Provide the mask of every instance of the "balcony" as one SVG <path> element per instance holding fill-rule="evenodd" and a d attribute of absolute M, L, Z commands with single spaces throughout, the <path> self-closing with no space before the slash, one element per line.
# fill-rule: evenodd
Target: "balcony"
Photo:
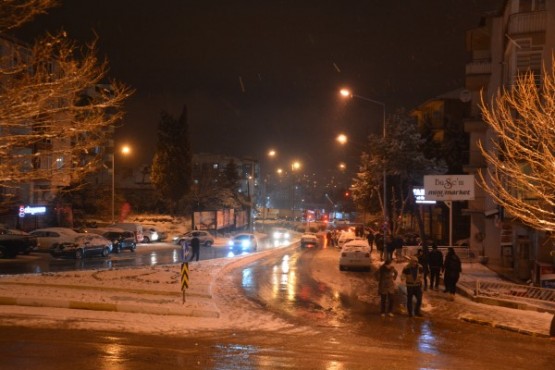
<path fill-rule="evenodd" d="M 511 14 L 508 24 L 508 31 L 507 31 L 510 36 L 523 33 L 542 32 L 546 31 L 547 25 L 547 11 L 539 11 L 535 12 L 521 13 Z"/>
<path fill-rule="evenodd" d="M 489 60 L 476 60 L 466 64 L 466 75 L 475 74 L 491 74 L 492 69 L 492 65 L 491 60 L 487 59 Z"/>

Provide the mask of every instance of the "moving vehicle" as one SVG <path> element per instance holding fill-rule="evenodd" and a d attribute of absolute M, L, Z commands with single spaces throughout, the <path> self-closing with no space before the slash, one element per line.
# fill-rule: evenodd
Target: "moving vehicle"
<path fill-rule="evenodd" d="M 36 237 L 22 231 L 14 229 L 0 228 L 0 258 L 15 258 L 19 254 L 23 254 L 27 255 L 38 247 L 38 242 Z"/>
<path fill-rule="evenodd" d="M 273 230 L 272 237 L 274 241 L 287 241 L 290 239 L 291 235 L 290 231 L 288 229 L 282 228 L 277 228 Z"/>
<path fill-rule="evenodd" d="M 59 227 L 52 227 L 48 228 L 43 228 L 34 230 L 29 234 L 37 238 L 38 242 L 38 250 L 47 251 L 56 246 L 63 243 L 73 243 L 76 237 L 83 235 L 69 228 Z"/>
<path fill-rule="evenodd" d="M 131 252 L 135 252 L 136 248 L 136 243 L 134 234 L 132 232 L 124 230 L 104 230 L 101 235 L 112 242 L 112 251 L 115 253 L 120 253 L 120 251 L 127 249 L 131 251 Z"/>
<path fill-rule="evenodd" d="M 93 234 L 80 234 L 75 238 L 74 242 L 67 242 L 58 244 L 52 247 L 50 250 L 51 255 L 55 257 L 72 257 L 77 259 L 81 259 L 87 256 L 95 255 L 99 255 L 106 257 L 109 255 L 112 249 L 112 242 L 101 235 Z"/>
<path fill-rule="evenodd" d="M 150 225 L 143 225 L 143 243 L 157 242 L 161 242 L 165 240 L 167 238 L 167 234 L 155 227 Z"/>
<path fill-rule="evenodd" d="M 202 230 L 193 230 L 181 235 L 174 237 L 174 244 L 180 244 L 184 243 L 190 244 L 193 237 L 193 233 L 195 233 L 200 242 L 201 246 L 211 247 L 214 243 L 215 239 L 208 231 Z"/>
<path fill-rule="evenodd" d="M 301 248 L 314 248 L 319 247 L 320 243 L 318 238 L 316 234 L 312 233 L 306 233 L 301 236 L 300 245 Z"/>
<path fill-rule="evenodd" d="M 339 267 L 340 271 L 347 269 L 357 269 L 370 270 L 372 264 L 370 248 L 367 241 L 363 239 L 355 239 L 345 243 L 341 249 L 339 259 Z"/>
<path fill-rule="evenodd" d="M 235 236 L 229 240 L 228 245 L 229 249 L 234 253 L 253 252 L 257 250 L 258 241 L 255 235 L 250 233 L 240 233 Z"/>

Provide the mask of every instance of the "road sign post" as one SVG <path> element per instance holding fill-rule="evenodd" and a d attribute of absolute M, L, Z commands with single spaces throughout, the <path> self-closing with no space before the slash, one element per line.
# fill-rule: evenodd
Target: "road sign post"
<path fill-rule="evenodd" d="M 183 297 L 182 304 L 184 304 L 186 300 L 186 290 L 189 286 L 189 269 L 188 262 L 186 262 L 181 264 L 181 289 L 183 293 Z"/>

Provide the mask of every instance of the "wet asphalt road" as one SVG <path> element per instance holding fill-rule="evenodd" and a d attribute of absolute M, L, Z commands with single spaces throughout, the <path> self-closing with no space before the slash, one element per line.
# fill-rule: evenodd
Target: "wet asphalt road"
<path fill-rule="evenodd" d="M 422 319 L 408 318 L 399 311 L 394 318 L 381 318 L 378 313 L 376 283 L 371 272 L 339 272 L 336 263 L 338 250 L 332 249 L 300 250 L 296 246 L 280 250 L 268 258 L 261 259 L 232 272 L 235 285 L 247 303 L 272 312 L 300 328 L 312 328 L 308 332 L 304 329 L 297 333 L 276 331 L 266 332 L 248 330 L 200 332 L 192 336 L 180 337 L 128 334 L 116 332 L 77 331 L 66 328 L 54 330 L 13 327 L 0 327 L 0 356 L 3 369 L 159 369 L 182 368 L 217 369 L 299 368 L 316 369 L 429 369 L 549 369 L 555 362 L 555 343 L 549 339 L 537 338 L 463 322 L 455 317 L 461 308 L 443 299 L 440 293 L 434 293 L 434 310 Z M 148 258 L 149 252 L 139 258 Z"/>

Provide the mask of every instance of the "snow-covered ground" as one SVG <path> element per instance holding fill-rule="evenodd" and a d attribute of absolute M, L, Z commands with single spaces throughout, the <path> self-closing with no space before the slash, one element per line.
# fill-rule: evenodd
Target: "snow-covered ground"
<path fill-rule="evenodd" d="M 160 265 L 149 267 L 21 275 L 15 276 L 0 276 L 0 324 L 45 327 L 70 326 L 74 328 L 102 330 L 116 330 L 140 333 L 161 333 L 179 335 L 193 332 L 227 329 L 250 329 L 286 332 L 313 332 L 312 327 L 296 327 L 244 298 L 228 271 L 257 259 L 276 253 L 276 249 L 232 258 L 226 258 L 189 263 L 189 287 L 183 296 L 181 289 L 181 265 Z M 484 323 L 530 334 L 548 335 L 552 314 L 479 304 L 458 295 L 456 305 L 459 318 L 473 322 Z M 484 279 L 501 280 L 484 265 L 466 263 L 463 267 L 462 280 L 471 281 L 477 277 Z M 432 294 L 425 294 L 423 311 L 433 312 L 435 303 Z M 325 269 L 313 271 L 314 279 L 327 283 Z M 214 247 L 224 247 L 225 239 L 221 238 Z M 321 261 L 336 266 L 337 260 Z M 396 268 L 402 268 L 403 264 L 399 263 Z"/>

